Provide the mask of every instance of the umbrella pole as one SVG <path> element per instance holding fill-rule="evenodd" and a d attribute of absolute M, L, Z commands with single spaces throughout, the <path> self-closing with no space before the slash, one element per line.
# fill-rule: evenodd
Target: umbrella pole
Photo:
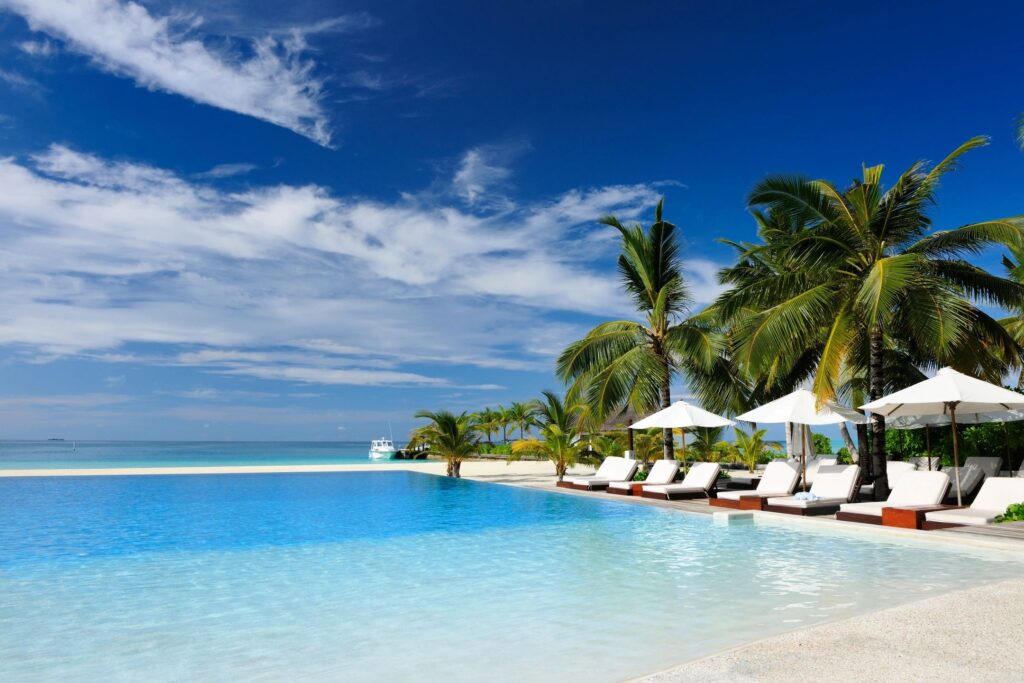
<path fill-rule="evenodd" d="M 957 435 L 955 410 L 958 402 L 949 402 L 950 411 L 953 445 L 954 464 L 956 475 L 957 499 L 957 505 L 962 507 L 962 499 L 959 462 L 958 457 L 958 440 Z"/>
<path fill-rule="evenodd" d="M 1010 457 L 1008 433 L 1007 423 L 1003 421 L 1002 425 L 1004 434 L 1004 457 L 1006 461 L 1007 470 L 1010 472 L 1010 476 L 1013 476 L 1012 466 L 1010 461 Z"/>
<path fill-rule="evenodd" d="M 686 457 L 686 434 L 685 429 L 680 428 L 680 431 L 682 444 L 681 447 L 681 453 L 684 467 L 685 467 Z"/>
<path fill-rule="evenodd" d="M 931 459 L 932 457 L 932 453 L 930 437 L 930 426 L 926 424 L 925 429 L 927 456 L 928 470 L 931 471 L 932 467 Z"/>
<path fill-rule="evenodd" d="M 806 437 L 807 425 L 801 425 L 801 436 L 805 438 L 801 438 L 801 454 L 802 476 L 802 483 L 803 491 L 807 492 L 806 471 L 806 456 L 807 452 L 806 443 Z"/>

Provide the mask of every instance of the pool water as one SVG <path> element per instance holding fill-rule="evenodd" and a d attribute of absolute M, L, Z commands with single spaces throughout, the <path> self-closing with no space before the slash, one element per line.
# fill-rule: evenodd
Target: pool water
<path fill-rule="evenodd" d="M 395 471 L 317 474 L 138 476 L 0 479 L 0 680 L 490 680 L 610 681 L 649 672 L 756 638 L 985 581 L 1020 575 L 1021 563 L 1007 555 L 951 552 L 942 546 L 895 544 L 783 525 L 715 525 L 709 517 L 617 502 Z"/>

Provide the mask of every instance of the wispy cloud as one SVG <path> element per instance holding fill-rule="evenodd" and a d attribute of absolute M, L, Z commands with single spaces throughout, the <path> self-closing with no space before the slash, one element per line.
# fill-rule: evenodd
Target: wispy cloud
<path fill-rule="evenodd" d="M 477 146 L 465 152 L 461 158 L 452 180 L 453 191 L 469 205 L 478 208 L 486 199 L 488 206 L 483 208 L 511 208 L 511 202 L 503 193 L 495 191 L 505 188 L 512 175 L 511 163 L 529 147 L 524 143 L 508 143 L 502 144 Z"/>
<path fill-rule="evenodd" d="M 56 145 L 26 161 L 0 158 L 0 250 L 5 268 L 0 269 L 0 344 L 23 349 L 41 363 L 70 353 L 110 362 L 195 365 L 215 372 L 296 383 L 436 387 L 464 385 L 445 368 L 465 366 L 511 371 L 548 371 L 552 351 L 583 329 L 564 322 L 559 311 L 615 317 L 631 313 L 614 275 L 601 265 L 614 253 L 615 242 L 599 241 L 580 250 L 581 234 L 605 230 L 593 221 L 610 211 L 630 220 L 649 210 L 658 197 L 657 189 L 643 184 L 571 190 L 559 196 L 499 210 L 468 209 L 450 195 L 412 192 L 389 202 L 341 196 L 319 186 L 269 185 L 230 192 L 151 166 L 104 159 Z M 693 261 L 687 268 L 698 275 L 714 272 L 712 265 Z M 149 343 L 145 356 L 122 347 L 131 343 Z"/>
<path fill-rule="evenodd" d="M 142 87 L 181 95 L 200 103 L 251 116 L 291 130 L 322 145 L 331 145 L 329 119 L 321 104 L 322 80 L 315 75 L 316 64 L 306 56 L 305 34 L 298 30 L 282 35 L 269 34 L 246 41 L 246 45 L 231 45 L 221 37 L 201 33 L 202 17 L 190 14 L 155 15 L 135 2 L 120 0 L 0 0 L 0 6 L 22 15 L 33 29 L 65 42 L 71 50 L 88 56 L 102 69 L 133 80 Z"/>
<path fill-rule="evenodd" d="M 44 39 L 42 40 L 33 40 L 18 42 L 17 47 L 25 53 L 34 57 L 49 57 L 58 51 L 53 42 Z"/>
<path fill-rule="evenodd" d="M 196 178 L 219 179 L 247 174 L 259 169 L 258 165 L 250 163 L 226 163 L 217 165 L 206 171 L 194 174 Z"/>

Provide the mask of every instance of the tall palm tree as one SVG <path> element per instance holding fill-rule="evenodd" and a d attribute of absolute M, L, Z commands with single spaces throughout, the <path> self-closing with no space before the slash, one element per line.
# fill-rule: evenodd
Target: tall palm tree
<path fill-rule="evenodd" d="M 564 350 L 557 361 L 557 372 L 562 381 L 571 382 L 570 395 L 581 397 L 600 418 L 628 406 L 642 413 L 671 404 L 670 385 L 675 374 L 691 366 L 710 367 L 716 357 L 717 343 L 711 321 L 700 316 L 687 318 L 693 304 L 683 274 L 674 225 L 663 219 L 663 199 L 655 209 L 654 221 L 648 229 L 638 224 L 627 227 L 612 215 L 599 221 L 620 231 L 621 251 L 617 262 L 620 281 L 643 321 L 619 320 L 602 323 Z M 663 430 L 663 457 L 673 459 L 672 430 Z"/>
<path fill-rule="evenodd" d="M 431 452 L 446 459 L 447 463 L 447 476 L 459 478 L 462 461 L 475 453 L 479 445 L 474 426 L 472 416 L 464 412 L 456 415 L 448 411 L 430 411 L 424 410 L 416 413 L 415 417 L 430 420 L 428 424 L 416 429 L 414 434 L 429 446 Z"/>
<path fill-rule="evenodd" d="M 512 402 L 508 409 L 508 416 L 512 425 L 518 427 L 520 434 L 520 439 L 525 438 L 526 430 L 538 425 L 536 408 L 533 403 L 527 402 Z"/>
<path fill-rule="evenodd" d="M 916 162 L 887 189 L 882 186 L 882 166 L 864 167 L 862 176 L 843 191 L 826 181 L 792 176 L 769 177 L 755 186 L 748 203 L 802 224 L 801 230 L 787 238 L 786 249 L 793 266 L 777 273 L 762 272 L 756 281 L 737 277 L 718 303 L 724 315 L 740 320 L 734 329 L 738 361 L 762 373 L 794 364 L 809 353 L 817 357 L 812 387 L 821 400 L 834 398 L 849 365 L 866 377 L 869 399 L 880 398 L 886 387 L 886 355 L 897 349 L 919 365 L 949 365 L 992 378 L 1006 367 L 998 359 L 1019 356 L 1019 349 L 1005 329 L 975 304 L 983 302 L 1010 309 L 1024 299 L 1024 288 L 1010 280 L 994 276 L 968 260 L 989 245 L 1024 245 L 1024 232 L 1020 217 L 981 222 L 935 233 L 926 211 L 935 201 L 938 182 L 966 152 L 986 144 L 985 137 L 968 140 L 933 168 Z M 883 482 L 875 490 L 884 492 L 884 418 L 874 415 L 871 446 L 871 469 Z"/>
<path fill-rule="evenodd" d="M 584 454 L 580 441 L 582 420 L 585 409 L 582 405 L 565 401 L 552 391 L 543 391 L 544 398 L 534 404 L 540 419 L 538 438 L 518 440 L 512 444 L 512 454 L 508 460 L 517 460 L 525 454 L 539 455 L 548 459 L 554 463 L 558 481 L 562 480 L 568 468 L 576 464 Z"/>

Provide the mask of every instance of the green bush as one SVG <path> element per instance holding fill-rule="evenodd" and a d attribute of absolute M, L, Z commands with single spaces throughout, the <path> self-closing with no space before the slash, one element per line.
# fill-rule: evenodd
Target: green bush
<path fill-rule="evenodd" d="M 843 465 L 853 464 L 852 458 L 849 450 L 845 447 L 841 447 L 837 453 L 837 464 L 845 464 Z"/>
<path fill-rule="evenodd" d="M 645 481 L 649 474 L 649 470 L 643 469 L 638 468 L 633 476 L 632 481 Z"/>
<path fill-rule="evenodd" d="M 478 449 L 480 454 L 511 455 L 512 452 L 511 448 L 511 444 L 496 444 L 480 443 Z"/>
<path fill-rule="evenodd" d="M 1024 503 L 1016 503 L 1008 506 L 1005 513 L 996 517 L 995 520 L 996 523 L 1024 521 Z"/>
<path fill-rule="evenodd" d="M 824 434 L 814 433 L 812 435 L 812 443 L 815 452 L 820 455 L 824 454 L 827 455 L 833 452 L 831 439 Z"/>

